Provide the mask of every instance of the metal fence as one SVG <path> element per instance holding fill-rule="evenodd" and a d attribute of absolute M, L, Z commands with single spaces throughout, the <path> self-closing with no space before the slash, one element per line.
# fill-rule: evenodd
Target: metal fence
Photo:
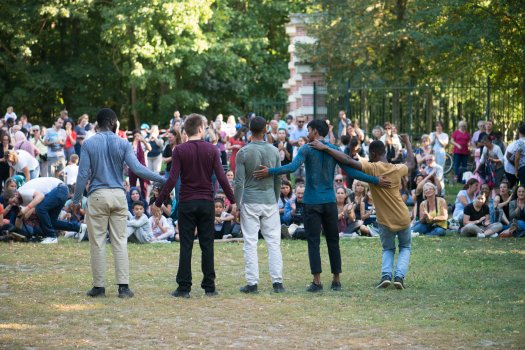
<path fill-rule="evenodd" d="M 518 124 L 525 120 L 525 82 L 506 84 L 492 84 L 488 77 L 486 80 L 463 80 L 433 85 L 419 85 L 410 83 L 406 86 L 351 86 L 349 82 L 344 89 L 337 91 L 328 91 L 326 107 L 328 118 L 336 123 L 339 110 L 345 111 L 348 118 L 353 120 L 358 119 L 362 128 L 369 131 L 376 125 L 382 125 L 387 121 L 394 123 L 400 132 L 406 132 L 417 138 L 422 134 L 434 130 L 434 122 L 439 120 L 444 123 L 446 132 L 451 132 L 456 129 L 460 120 L 465 120 L 471 132 L 477 129 L 477 122 L 481 119 L 493 118 L 496 128 L 501 131 L 506 140 L 512 138 Z M 320 106 L 316 106 L 313 111 L 318 110 Z"/>

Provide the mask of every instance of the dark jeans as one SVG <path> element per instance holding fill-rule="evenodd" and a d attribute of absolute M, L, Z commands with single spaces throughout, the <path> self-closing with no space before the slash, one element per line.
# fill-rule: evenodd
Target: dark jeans
<path fill-rule="evenodd" d="M 331 273 L 341 273 L 341 257 L 339 245 L 338 220 L 338 213 L 336 203 L 325 203 L 327 204 L 304 205 L 305 214 L 304 219 L 304 226 L 307 238 L 308 246 L 308 251 L 311 273 L 313 274 L 322 272 L 320 249 L 320 244 L 321 224 L 326 239 L 331 269 Z"/>
<path fill-rule="evenodd" d="M 35 209 L 40 222 L 40 229 L 45 237 L 57 237 L 56 230 L 73 231 L 79 231 L 80 227 L 80 223 L 62 221 L 57 219 L 68 198 L 69 191 L 66 185 L 61 184 L 47 194 L 45 196 L 42 202 L 37 205 Z"/>
<path fill-rule="evenodd" d="M 179 218 L 178 222 L 179 226 L 180 248 L 179 265 L 176 280 L 178 284 L 178 291 L 187 292 L 191 291 L 192 281 L 191 262 L 194 239 L 195 228 L 197 227 L 199 243 L 202 252 L 201 265 L 203 276 L 201 287 L 207 292 L 215 291 L 214 249 L 214 225 L 215 211 L 213 202 L 205 200 L 191 200 L 193 201 L 181 202 L 179 205 L 178 214 Z"/>
<path fill-rule="evenodd" d="M 468 157 L 468 155 L 464 154 L 460 154 L 454 153 L 453 156 L 454 172 L 458 180 L 458 181 L 462 181 L 462 177 L 463 173 L 466 169 Z"/>
<path fill-rule="evenodd" d="M 519 169 L 518 173 L 520 184 L 521 185 L 525 185 L 525 166 L 524 166 L 520 168 Z M 522 155 L 522 157 L 525 156 L 525 155 Z"/>
<path fill-rule="evenodd" d="M 518 181 L 518 178 L 513 174 L 506 172 L 505 173 L 506 177 L 508 182 L 509 182 L 509 189 L 514 187 L 514 185 L 516 185 Z"/>

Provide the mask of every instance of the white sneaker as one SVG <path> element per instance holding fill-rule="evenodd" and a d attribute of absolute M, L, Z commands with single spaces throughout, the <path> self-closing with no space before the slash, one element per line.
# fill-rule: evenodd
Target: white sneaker
<path fill-rule="evenodd" d="M 495 233 L 491 235 L 490 238 L 497 238 L 498 237 L 498 233 Z"/>
<path fill-rule="evenodd" d="M 485 238 L 486 237 L 485 234 L 481 233 L 478 233 L 477 236 L 477 238 Z"/>
<path fill-rule="evenodd" d="M 67 231 L 64 236 L 64 238 L 66 238 L 77 237 L 75 236 L 79 233 L 72 231 Z"/>
<path fill-rule="evenodd" d="M 417 237 L 421 234 L 418 232 L 412 231 L 411 233 L 411 237 Z"/>
<path fill-rule="evenodd" d="M 355 238 L 360 237 L 358 236 L 360 235 L 355 232 L 354 232 L 348 237 L 353 238 Z"/>
<path fill-rule="evenodd" d="M 78 242 L 81 242 L 85 236 L 87 232 L 87 225 L 83 223 L 81 224 L 80 225 L 80 231 L 79 229 L 77 240 L 78 238 Z"/>
<path fill-rule="evenodd" d="M 56 244 L 58 243 L 58 239 L 55 237 L 47 237 L 40 242 L 42 244 Z"/>

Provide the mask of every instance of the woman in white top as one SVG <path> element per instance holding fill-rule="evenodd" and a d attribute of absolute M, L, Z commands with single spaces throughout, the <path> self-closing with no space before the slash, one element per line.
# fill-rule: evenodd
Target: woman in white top
<path fill-rule="evenodd" d="M 11 177 L 17 174 L 23 175 L 27 181 L 34 179 L 39 177 L 40 171 L 39 162 L 31 155 L 27 152 L 23 150 L 15 150 L 7 153 L 6 158 L 8 163 L 10 167 L 10 175 Z"/>
<path fill-rule="evenodd" d="M 466 183 L 463 188 L 458 194 L 456 198 L 454 210 L 452 218 L 458 222 L 458 224 L 463 222 L 464 209 L 468 204 L 472 203 L 475 198 L 475 194 L 479 191 L 479 182 L 476 178 L 471 178 Z"/>
<path fill-rule="evenodd" d="M 436 121 L 436 131 L 430 134 L 430 143 L 434 152 L 436 159 L 437 164 L 444 168 L 446 157 L 446 152 L 445 150 L 449 142 L 449 138 L 447 134 L 443 132 L 443 123 L 440 121 Z"/>

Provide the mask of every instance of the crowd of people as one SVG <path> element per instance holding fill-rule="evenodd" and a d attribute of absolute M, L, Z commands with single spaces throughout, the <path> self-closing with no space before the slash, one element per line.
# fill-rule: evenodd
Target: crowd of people
<path fill-rule="evenodd" d="M 247 285 L 240 290 L 248 293 L 257 291 L 258 277 L 256 243 L 260 235 L 268 244 L 271 276 L 275 291 L 282 291 L 282 261 L 279 245 L 281 239 L 305 239 L 308 243 L 308 252 L 313 281 L 308 290 L 314 292 L 322 290 L 319 245 L 321 230 L 326 237 L 333 277 L 331 289 L 340 290 L 341 259 L 338 239 L 348 237 L 380 237 L 383 245 L 383 265 L 380 286 L 387 287 L 393 277 L 395 287 L 403 287 L 410 253 L 410 238 L 418 235 L 443 236 L 452 231 L 464 236 L 489 237 L 525 237 L 525 122 L 507 146 L 491 120 L 479 121 L 477 130 L 470 133 L 464 120 L 449 136 L 440 121 L 436 122 L 435 130 L 423 135 L 413 150 L 409 138 L 399 134 L 393 122 L 375 126 L 370 131 L 361 129 L 358 122 L 349 120 L 344 111 L 339 112 L 337 123 L 300 116 L 275 114 L 269 122 L 252 114 L 240 117 L 219 115 L 212 121 L 194 114 L 184 117 L 176 110 L 166 130 L 144 124 L 132 132 L 120 130 L 115 113 L 104 108 L 92 124 L 85 113 L 74 121 L 64 109 L 49 127 L 31 124 L 26 114 L 19 117 L 10 106 L 0 124 L 2 146 L 0 150 L 0 213 L 3 223 L 0 239 L 57 243 L 60 234 L 79 241 L 90 240 L 94 288 L 103 288 L 104 243 L 109 238 L 123 266 L 118 273 L 123 297 L 133 295 L 127 286 L 127 243 L 169 243 L 180 240 L 181 254 L 175 296 L 188 297 L 191 285 L 191 249 L 196 238 L 203 252 L 203 287 L 208 294 L 214 295 L 213 240 L 244 239 Z M 448 146 L 453 146 L 454 182 L 464 184 L 452 206 L 443 197 L 451 192 L 443 169 Z M 107 209 L 100 203 L 121 208 L 126 220 L 92 219 L 88 212 L 98 216 Z M 391 276 L 396 234 L 400 242 L 400 265 Z M 92 289 L 91 296 L 102 294 L 101 289 Z"/>

